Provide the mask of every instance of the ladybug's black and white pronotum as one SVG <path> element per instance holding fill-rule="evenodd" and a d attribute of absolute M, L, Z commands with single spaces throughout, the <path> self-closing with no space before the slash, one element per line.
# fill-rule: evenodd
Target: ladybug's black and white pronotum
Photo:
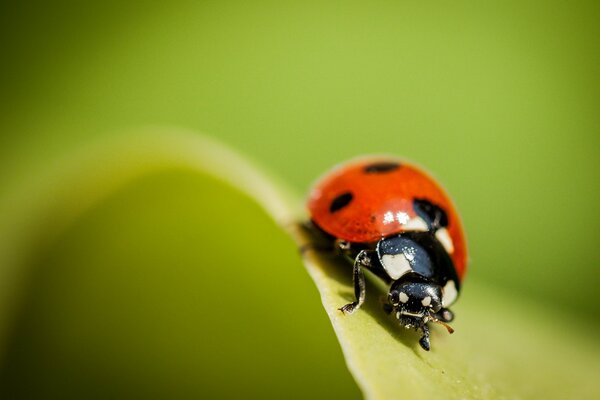
<path fill-rule="evenodd" d="M 355 301 L 340 307 L 341 312 L 351 314 L 364 303 L 366 293 L 363 269 L 367 269 L 390 285 L 385 310 L 394 314 L 401 326 L 421 332 L 422 336 L 419 342 L 423 349 L 430 350 L 429 323 L 436 323 L 444 326 L 452 334 L 452 328 L 446 324 L 455 318 L 449 308 L 456 300 L 466 271 L 467 249 L 460 219 L 449 197 L 437 182 L 419 168 L 392 158 L 372 158 L 351 162 L 335 169 L 324 176 L 313 188 L 309 196 L 308 203 L 312 226 L 318 231 L 325 234 L 339 251 L 352 261 Z"/>

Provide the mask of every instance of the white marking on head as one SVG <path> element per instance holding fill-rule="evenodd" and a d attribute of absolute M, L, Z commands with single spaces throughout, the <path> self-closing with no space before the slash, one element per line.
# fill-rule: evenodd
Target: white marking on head
<path fill-rule="evenodd" d="M 432 300 L 431 296 L 428 296 L 421 300 L 422 305 L 426 307 L 430 305 L 431 304 L 431 300 Z"/>
<path fill-rule="evenodd" d="M 453 243 L 446 228 L 441 228 L 436 231 L 435 235 L 438 240 L 443 246 L 449 254 L 452 254 L 454 251 Z"/>
<path fill-rule="evenodd" d="M 406 303 L 409 299 L 408 294 L 407 296 L 404 292 L 400 292 L 399 298 L 401 303 Z"/>
<path fill-rule="evenodd" d="M 396 314 L 397 319 L 400 319 L 401 315 L 400 311 L 399 310 Z"/>
<path fill-rule="evenodd" d="M 410 264 L 404 254 L 386 254 L 381 258 L 381 262 L 385 270 L 390 277 L 394 280 L 398 279 L 407 273 L 412 271 Z"/>
<path fill-rule="evenodd" d="M 409 220 L 405 223 L 403 224 L 406 231 L 428 231 L 429 229 L 428 225 L 427 224 L 423 219 L 419 217 L 416 217 Z"/>
<path fill-rule="evenodd" d="M 458 294 L 455 283 L 455 282 L 451 280 L 446 283 L 446 284 L 443 289 L 443 293 L 442 302 L 443 307 L 447 307 L 451 305 L 456 299 Z"/>

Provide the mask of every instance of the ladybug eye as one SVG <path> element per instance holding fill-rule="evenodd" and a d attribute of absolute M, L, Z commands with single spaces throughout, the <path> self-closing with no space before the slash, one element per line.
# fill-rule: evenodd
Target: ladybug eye
<path fill-rule="evenodd" d="M 399 168 L 401 164 L 394 162 L 380 162 L 376 163 L 370 164 L 364 167 L 364 172 L 368 174 L 373 174 L 390 172 Z"/>
<path fill-rule="evenodd" d="M 333 213 L 345 207 L 351 202 L 353 198 L 353 194 L 350 192 L 346 192 L 342 194 L 341 194 L 334 198 L 330 205 L 329 210 L 332 214 Z"/>

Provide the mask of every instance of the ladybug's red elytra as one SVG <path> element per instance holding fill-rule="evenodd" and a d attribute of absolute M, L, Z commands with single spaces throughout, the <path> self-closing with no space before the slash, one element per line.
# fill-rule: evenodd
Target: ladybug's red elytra
<path fill-rule="evenodd" d="M 342 312 L 351 314 L 363 304 L 365 297 L 365 283 L 362 269 L 366 268 L 390 285 L 387 304 L 383 306 L 389 313 L 393 313 L 401 325 L 408 329 L 412 328 L 423 333 L 419 342 L 424 350 L 430 350 L 429 329 L 427 324 L 431 322 L 443 325 L 452 333 L 452 329 L 447 323 L 452 321 L 455 315 L 447 308 L 456 301 L 466 270 L 467 250 L 462 225 L 455 207 L 446 193 L 434 179 L 416 166 L 391 157 L 373 157 L 352 161 L 333 169 L 316 183 L 309 195 L 308 208 L 314 229 L 322 234 L 354 263 L 353 278 L 356 300 L 339 308 Z"/>

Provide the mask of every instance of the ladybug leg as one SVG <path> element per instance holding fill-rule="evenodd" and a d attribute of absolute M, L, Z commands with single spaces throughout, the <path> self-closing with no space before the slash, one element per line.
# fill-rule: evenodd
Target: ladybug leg
<path fill-rule="evenodd" d="M 369 268 L 371 265 L 371 258 L 369 254 L 373 252 L 362 250 L 355 258 L 353 270 L 353 281 L 356 301 L 347 304 L 338 309 L 344 313 L 351 314 L 359 308 L 364 302 L 366 293 L 364 273 L 363 274 L 362 268 Z"/>
<path fill-rule="evenodd" d="M 383 307 L 384 312 L 387 314 L 391 314 L 394 310 L 393 306 L 391 304 L 387 303 L 386 303 L 382 301 Z"/>
<path fill-rule="evenodd" d="M 340 239 L 336 239 L 334 243 L 334 247 L 339 253 L 344 254 L 350 251 L 352 246 L 351 246 L 350 242 Z"/>
<path fill-rule="evenodd" d="M 321 253 L 331 253 L 333 250 L 331 240 L 331 238 L 327 237 L 325 233 L 316 227 L 312 221 L 305 221 L 300 223 L 296 223 L 290 227 L 300 232 L 304 239 L 304 243 L 299 246 L 299 251 L 301 256 L 310 251 Z"/>
<path fill-rule="evenodd" d="M 307 243 L 302 245 L 299 247 L 299 251 L 301 255 L 305 255 L 308 252 L 313 251 L 319 253 L 331 253 L 332 251 L 332 247 L 330 243 L 320 243 L 310 242 L 312 243 Z"/>
<path fill-rule="evenodd" d="M 419 341 L 419 343 L 424 350 L 429 351 L 430 349 L 429 329 L 426 323 L 423 323 L 421 327 L 420 328 L 423 333 L 423 335 Z"/>

